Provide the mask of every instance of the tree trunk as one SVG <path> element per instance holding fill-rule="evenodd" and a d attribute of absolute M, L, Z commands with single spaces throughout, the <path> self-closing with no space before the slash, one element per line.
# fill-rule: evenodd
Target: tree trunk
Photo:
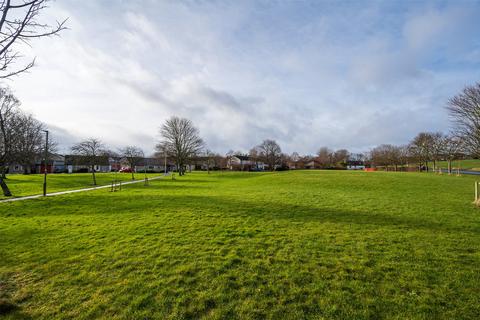
<path fill-rule="evenodd" d="M 131 170 L 132 180 L 135 180 L 133 168 L 132 170 L 131 168 L 132 172 Z"/>
<path fill-rule="evenodd" d="M 12 196 L 12 195 L 5 181 L 6 177 L 6 169 L 4 166 L 1 171 L 0 184 L 1 187 L 4 195 L 5 196 L 9 197 Z"/>
<path fill-rule="evenodd" d="M 177 161 L 177 171 L 179 176 L 182 176 L 182 163 L 179 161 Z"/>
<path fill-rule="evenodd" d="M 452 172 L 451 168 L 452 160 L 449 159 L 448 162 L 448 170 L 447 168 L 448 174 L 451 174 L 451 170 Z"/>
<path fill-rule="evenodd" d="M 96 186 L 97 184 L 96 180 L 95 171 L 94 165 L 92 165 L 92 171 L 93 185 Z"/>

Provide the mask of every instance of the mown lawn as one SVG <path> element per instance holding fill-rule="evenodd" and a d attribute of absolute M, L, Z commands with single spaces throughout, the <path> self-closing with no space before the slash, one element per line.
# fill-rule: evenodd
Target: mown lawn
<path fill-rule="evenodd" d="M 480 159 L 465 159 L 467 160 L 453 161 L 452 164 L 452 168 L 460 168 L 460 170 L 465 170 L 480 171 Z M 448 168 L 448 163 L 445 161 L 439 161 L 438 164 L 440 167 L 445 169 Z"/>
<path fill-rule="evenodd" d="M 299 171 L 272 173 L 193 173 L 181 178 L 152 181 L 149 186 L 134 184 L 114 193 L 103 190 L 0 205 L 0 311 L 5 318 L 63 319 L 236 319 L 478 319 L 480 311 L 480 211 L 472 203 L 474 178 L 418 173 L 323 171 Z"/>
<path fill-rule="evenodd" d="M 88 188 L 93 186 L 93 179 L 91 173 L 78 173 L 74 174 L 47 174 L 47 192 L 54 192 L 77 189 L 84 188 Z M 44 176 L 40 174 L 22 175 L 24 174 L 9 174 L 5 180 L 12 193 L 13 197 L 17 197 L 31 195 L 42 194 L 43 190 L 43 182 Z M 131 173 L 96 173 L 97 185 L 109 185 L 113 180 L 126 181 L 131 181 Z M 135 179 L 144 179 L 144 173 L 135 173 Z M 161 173 L 150 174 L 150 172 L 147 177 L 159 176 Z M 6 199 L 1 192 L 0 193 L 0 199 Z"/>

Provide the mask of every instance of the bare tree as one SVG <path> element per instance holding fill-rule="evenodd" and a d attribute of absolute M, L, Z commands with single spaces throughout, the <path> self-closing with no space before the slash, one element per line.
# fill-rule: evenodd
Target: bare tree
<path fill-rule="evenodd" d="M 207 168 L 207 173 L 210 174 L 210 168 L 212 165 L 215 166 L 215 157 L 216 155 L 211 150 L 207 149 L 206 151 L 205 149 L 205 161 Z"/>
<path fill-rule="evenodd" d="M 454 122 L 456 126 L 455 130 L 456 135 L 460 137 L 463 140 L 465 148 L 473 155 L 480 157 L 480 82 L 474 85 L 466 87 L 461 93 L 450 99 L 448 104 L 447 109 L 451 118 Z"/>
<path fill-rule="evenodd" d="M 321 147 L 317 153 L 317 155 L 316 159 L 322 168 L 327 168 L 332 166 L 333 164 L 333 159 L 334 151 L 330 149 L 327 147 Z"/>
<path fill-rule="evenodd" d="M 270 170 L 273 171 L 275 170 L 275 166 L 280 162 L 282 154 L 281 149 L 277 142 L 273 140 L 269 140 L 267 139 L 262 142 L 258 147 L 260 151 L 261 156 L 264 160 L 264 162 L 268 165 Z"/>
<path fill-rule="evenodd" d="M 72 153 L 75 155 L 81 156 L 86 164 L 90 167 L 92 174 L 93 181 L 93 185 L 97 185 L 95 174 L 95 165 L 97 165 L 101 157 L 105 157 L 107 152 L 105 151 L 103 143 L 99 140 L 95 138 L 89 138 L 89 139 L 82 141 L 71 147 Z"/>
<path fill-rule="evenodd" d="M 14 157 L 18 163 L 22 164 L 25 175 L 31 173 L 31 167 L 35 164 L 35 160 L 37 159 L 44 149 L 44 133 L 46 126 L 41 122 L 29 114 L 19 113 L 18 116 L 19 117 L 18 121 L 19 125 L 16 134 L 16 141 L 14 153 Z M 49 146 L 48 150 L 52 150 L 51 146 Z"/>
<path fill-rule="evenodd" d="M 398 153 L 399 161 L 401 165 L 405 165 L 406 169 L 404 170 L 408 170 L 409 164 L 409 162 L 411 158 L 410 152 L 409 145 L 402 145 L 397 147 Z"/>
<path fill-rule="evenodd" d="M 435 146 L 436 140 L 435 133 L 421 132 L 414 138 L 410 144 L 410 151 L 418 160 L 421 166 L 425 166 L 426 170 L 429 171 L 429 163 L 434 157 L 433 153 L 435 152 Z"/>
<path fill-rule="evenodd" d="M 431 139 L 431 159 L 433 163 L 433 170 L 434 172 L 437 168 L 437 161 L 441 160 L 442 157 L 444 137 L 443 133 L 439 132 L 433 132 L 435 133 L 430 133 Z"/>
<path fill-rule="evenodd" d="M 293 152 L 289 157 L 290 161 L 294 162 L 298 162 L 301 158 L 301 157 L 298 152 Z"/>
<path fill-rule="evenodd" d="M 235 154 L 236 153 L 232 150 L 229 150 L 225 155 L 225 168 L 230 169 L 231 171 L 232 167 L 232 160 Z"/>
<path fill-rule="evenodd" d="M 175 160 L 179 174 L 180 175 L 184 175 L 185 171 L 185 166 L 190 158 L 200 152 L 204 145 L 204 141 L 200 138 L 198 129 L 193 124 L 190 120 L 173 116 L 164 123 L 160 130 L 160 133 L 163 139 L 156 147 L 157 151 L 161 151 L 165 148 L 169 155 L 170 153 Z"/>
<path fill-rule="evenodd" d="M 388 170 L 389 166 L 393 167 L 395 171 L 398 171 L 398 166 L 402 164 L 402 149 L 396 146 L 388 144 L 383 144 L 378 146 L 371 150 L 370 155 L 371 153 L 371 160 L 375 166 L 384 166 Z"/>
<path fill-rule="evenodd" d="M 155 151 L 154 157 L 160 160 L 162 160 L 164 168 L 164 174 L 168 173 L 167 172 L 168 162 L 172 160 L 172 154 L 169 153 L 169 151 L 168 147 L 164 141 L 163 141 L 156 146 L 156 153 Z"/>
<path fill-rule="evenodd" d="M 221 170 L 224 166 L 225 168 L 226 163 L 226 159 L 219 154 L 217 153 L 215 154 L 214 155 L 212 159 L 214 168 L 214 169 L 219 170 Z"/>
<path fill-rule="evenodd" d="M 454 134 L 449 134 L 451 135 L 444 136 L 442 140 L 442 153 L 443 157 L 447 160 L 447 168 L 449 175 L 452 171 L 452 162 L 457 159 L 461 158 L 464 145 L 463 139 L 459 137 Z"/>
<path fill-rule="evenodd" d="M 14 96 L 8 88 L 0 88 L 0 172 L 0 185 L 5 196 L 10 196 L 12 195 L 5 181 L 6 177 L 6 172 L 8 164 L 13 160 L 16 141 L 16 134 L 19 125 L 18 116 L 19 110 L 18 108 L 20 104 L 19 100 Z"/>
<path fill-rule="evenodd" d="M 143 159 L 144 161 L 144 152 L 139 148 L 135 146 L 128 146 L 120 150 L 120 156 L 126 161 L 129 166 L 131 170 L 132 180 L 135 180 L 134 174 L 135 168 Z"/>
<path fill-rule="evenodd" d="M 41 23 L 38 19 L 42 11 L 47 8 L 47 4 L 48 0 L 2 0 L 0 3 L 0 78 L 7 78 L 26 71 L 34 66 L 35 59 L 21 66 L 15 65 L 22 56 L 18 48 L 18 44 L 28 44 L 32 39 L 46 37 L 56 35 L 60 32 L 65 29 L 66 19 L 61 22 L 57 22 L 56 26 L 50 26 L 49 24 Z"/>
<path fill-rule="evenodd" d="M 349 157 L 350 153 L 345 149 L 338 149 L 340 150 L 336 150 L 333 154 L 333 165 L 335 166 L 346 167 L 346 164 L 349 159 Z"/>
<path fill-rule="evenodd" d="M 259 170 L 259 162 L 261 161 L 262 155 L 262 150 L 258 147 L 260 146 L 255 146 L 250 150 L 248 155 L 251 162 L 253 162 L 255 165 L 255 170 Z"/>

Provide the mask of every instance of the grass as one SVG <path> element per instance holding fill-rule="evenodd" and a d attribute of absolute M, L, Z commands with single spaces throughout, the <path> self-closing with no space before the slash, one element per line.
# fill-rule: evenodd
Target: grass
<path fill-rule="evenodd" d="M 128 185 L 120 192 L 113 193 L 103 190 L 0 205 L 0 311 L 6 319 L 71 319 L 226 319 L 478 319 L 480 311 L 480 211 L 472 203 L 474 177 L 410 173 L 325 171 L 297 171 L 273 173 L 193 173 L 180 178 L 153 181 L 146 187 L 141 184 Z"/>
<path fill-rule="evenodd" d="M 460 167 L 461 170 L 465 170 L 480 171 L 480 159 L 465 159 L 467 160 L 453 161 L 452 166 L 452 168 L 456 168 Z M 446 169 L 448 166 L 447 161 L 439 161 L 439 166 Z"/>
<path fill-rule="evenodd" d="M 92 175 L 88 173 L 79 173 L 75 174 L 49 174 L 47 178 L 48 193 L 69 190 L 92 187 L 93 183 Z M 43 190 L 43 182 L 44 176 L 41 174 L 24 175 L 20 174 L 7 175 L 7 179 L 6 181 L 14 197 L 42 194 Z M 131 173 L 96 173 L 97 185 L 108 185 L 115 179 L 123 181 L 131 181 Z M 139 173 L 134 175 L 136 179 L 143 179 L 145 174 Z M 160 172 L 155 174 L 147 174 L 148 177 L 158 176 L 162 174 Z M 1 192 L 0 193 L 0 199 L 6 199 Z"/>

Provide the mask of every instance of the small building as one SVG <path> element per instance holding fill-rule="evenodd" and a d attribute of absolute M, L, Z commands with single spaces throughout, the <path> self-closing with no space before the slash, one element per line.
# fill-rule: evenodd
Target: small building
<path fill-rule="evenodd" d="M 65 155 L 65 167 L 67 172 L 70 173 L 91 172 L 92 168 L 90 164 L 92 162 L 90 158 L 85 156 L 79 155 Z M 97 172 L 112 172 L 112 167 L 110 163 L 110 157 L 106 156 L 96 156 L 93 162 L 94 163 L 93 169 Z"/>
<path fill-rule="evenodd" d="M 294 170 L 305 169 L 306 161 L 302 159 L 295 161 L 287 161 L 286 165 L 290 170 Z"/>
<path fill-rule="evenodd" d="M 32 173 L 45 173 L 45 165 L 44 158 L 40 157 L 37 157 L 34 162 L 30 165 L 15 163 L 8 166 L 8 171 L 6 172 L 13 173 L 29 174 Z M 47 173 L 61 173 L 65 171 L 65 156 L 58 154 L 50 154 L 47 163 Z"/>
<path fill-rule="evenodd" d="M 23 165 L 17 163 L 9 165 L 7 169 L 7 173 L 13 174 L 16 173 L 25 173 L 26 170 L 25 169 Z"/>
<path fill-rule="evenodd" d="M 143 171 L 152 172 L 164 172 L 165 170 L 165 161 L 164 159 L 156 158 L 143 158 L 135 168 L 134 167 L 135 172 L 145 172 Z M 169 160 L 167 160 L 167 172 L 174 171 L 176 168 L 175 164 L 174 164 Z"/>
<path fill-rule="evenodd" d="M 258 161 L 260 160 L 253 159 L 247 155 L 234 155 L 228 159 L 227 165 L 228 169 L 236 171 L 264 171 L 267 167 L 267 165 L 262 161 Z"/>
<path fill-rule="evenodd" d="M 346 162 L 346 166 L 347 170 L 364 170 L 366 167 L 364 161 L 355 161 L 351 160 Z"/>
<path fill-rule="evenodd" d="M 58 154 L 50 154 L 47 163 L 47 172 L 50 173 L 62 173 L 66 171 L 65 162 L 65 156 Z M 45 171 L 45 164 L 43 159 L 40 159 L 36 161 L 35 166 L 35 172 L 38 173 L 44 173 Z"/>
<path fill-rule="evenodd" d="M 318 161 L 314 159 L 314 160 L 309 161 L 305 163 L 304 168 L 307 169 L 320 169 L 322 168 L 322 164 Z"/>

